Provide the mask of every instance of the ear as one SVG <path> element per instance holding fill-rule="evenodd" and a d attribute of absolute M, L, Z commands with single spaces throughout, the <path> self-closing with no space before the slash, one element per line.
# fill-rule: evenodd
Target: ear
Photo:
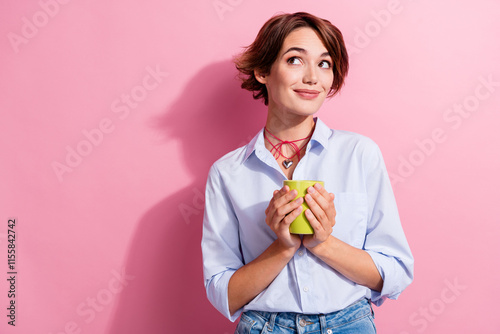
<path fill-rule="evenodd" d="M 266 84 L 267 82 L 267 76 L 258 70 L 254 70 L 254 75 L 256 79 L 256 80 L 262 84 Z"/>

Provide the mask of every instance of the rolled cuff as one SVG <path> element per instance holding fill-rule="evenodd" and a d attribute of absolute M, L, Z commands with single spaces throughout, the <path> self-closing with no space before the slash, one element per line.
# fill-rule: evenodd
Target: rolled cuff
<path fill-rule="evenodd" d="M 228 269 L 228 270 L 213 276 L 208 280 L 205 281 L 205 285 L 207 296 L 212 305 L 222 314 L 228 319 L 232 322 L 234 322 L 238 319 L 242 312 L 242 309 L 237 310 L 232 316 L 230 313 L 228 302 L 228 287 L 229 281 L 232 276 L 236 270 L 232 269 Z"/>
<path fill-rule="evenodd" d="M 387 298 L 396 300 L 402 292 L 413 280 L 413 264 L 411 264 L 411 268 L 407 268 L 407 266 L 397 259 L 374 251 L 366 250 L 374 262 L 383 280 L 383 287 L 380 292 L 371 290 L 367 297 L 371 299 L 372 303 L 378 306 L 382 305 Z"/>

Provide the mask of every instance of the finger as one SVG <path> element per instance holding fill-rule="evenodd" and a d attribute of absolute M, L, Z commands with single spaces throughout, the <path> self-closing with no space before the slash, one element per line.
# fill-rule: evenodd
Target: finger
<path fill-rule="evenodd" d="M 289 229 L 289 227 L 294 220 L 299 216 L 303 209 L 301 205 L 293 210 L 281 220 L 281 224 L 282 228 L 287 229 Z"/>
<path fill-rule="evenodd" d="M 288 186 L 286 186 L 282 188 L 278 190 L 278 189 L 273 191 L 273 195 L 266 210 L 269 212 L 272 212 L 276 210 L 273 210 L 273 206 L 276 207 L 275 202 L 282 196 L 287 193 L 287 190 Z"/>
<path fill-rule="evenodd" d="M 336 210 L 334 202 L 335 196 L 333 193 L 329 193 L 331 200 L 333 211 L 333 218 L 337 217 L 336 216 Z M 335 224 L 335 222 L 332 223 Z"/>
<path fill-rule="evenodd" d="M 316 195 L 315 198 L 320 205 L 321 205 L 323 209 L 326 209 L 326 206 L 330 205 L 332 201 L 330 194 L 327 192 L 325 188 L 318 183 L 316 183 L 312 188 L 311 186 L 308 190 L 309 193 Z"/>
<path fill-rule="evenodd" d="M 282 196 L 286 194 L 289 191 L 285 188 L 289 188 L 286 186 L 278 190 L 274 190 L 273 193 L 272 201 L 276 201 L 278 199 Z"/>
<path fill-rule="evenodd" d="M 304 198 L 300 197 L 295 200 L 291 202 L 285 204 L 277 209 L 275 213 L 275 218 L 274 216 L 275 223 L 279 224 L 279 223 L 290 215 L 291 215 L 293 211 L 300 207 L 303 202 L 303 199 Z M 295 216 L 292 220 L 296 218 Z"/>
<path fill-rule="evenodd" d="M 308 205 L 310 209 L 309 209 L 317 220 L 322 223 L 328 221 L 328 217 L 324 209 L 318 204 L 317 200 L 313 197 L 315 195 L 307 193 L 305 197 L 306 202 Z M 316 195 L 320 197 L 322 196 L 320 195 Z"/>
<path fill-rule="evenodd" d="M 335 197 L 336 196 L 332 193 L 328 193 L 328 195 L 330 199 L 331 207 L 333 218 L 337 217 L 336 216 L 336 210 L 334 201 Z M 332 223 L 335 224 L 335 222 Z"/>
<path fill-rule="evenodd" d="M 322 225 L 318 219 L 316 217 L 311 210 L 312 209 L 306 209 L 305 214 L 306 217 L 309 223 L 313 229 L 315 233 L 316 234 L 317 234 L 323 231 L 324 229 Z"/>
<path fill-rule="evenodd" d="M 272 207 L 276 194 L 280 191 L 278 190 L 274 190 L 273 193 L 273 195 L 270 201 L 268 206 L 265 211 L 265 214 L 268 215 L 268 214 L 271 210 L 271 206 Z"/>
<path fill-rule="evenodd" d="M 273 194 L 273 197 L 268 208 L 269 208 L 267 215 L 270 219 L 265 221 L 273 228 L 278 228 L 278 226 L 281 221 L 288 214 L 302 204 L 303 200 L 304 199 L 300 198 L 295 201 L 293 201 L 297 195 L 297 190 L 290 190 L 289 186 L 284 186 L 283 188 Z"/>
<path fill-rule="evenodd" d="M 334 208 L 332 196 L 333 194 L 328 193 L 319 183 L 315 183 L 314 187 L 308 187 L 307 191 L 314 199 L 323 210 L 324 211 L 328 214 L 333 214 Z"/>
<path fill-rule="evenodd" d="M 275 201 L 275 206 L 278 208 L 292 201 L 296 198 L 298 194 L 297 190 L 294 189 L 290 190 L 287 185 L 274 197 Z M 286 186 L 286 191 L 285 189 Z"/>
<path fill-rule="evenodd" d="M 289 186 L 286 185 L 282 187 L 279 191 L 280 195 L 283 195 L 289 192 L 290 190 Z"/>
<path fill-rule="evenodd" d="M 336 213 L 335 207 L 333 201 L 325 205 L 327 206 L 326 210 L 317 203 L 319 202 L 315 200 L 311 194 L 307 194 L 305 197 L 307 203 L 312 213 L 318 221 L 322 224 L 324 229 L 328 231 L 331 228 L 335 225 L 335 221 Z M 319 200 L 323 201 L 324 201 L 324 198 L 321 200 L 322 195 L 317 195 Z M 330 194 L 327 196 L 331 198 Z"/>

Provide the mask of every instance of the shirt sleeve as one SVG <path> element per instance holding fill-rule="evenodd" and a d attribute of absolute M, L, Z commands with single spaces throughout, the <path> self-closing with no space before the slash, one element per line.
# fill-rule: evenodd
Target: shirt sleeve
<path fill-rule="evenodd" d="M 238 222 L 228 194 L 220 174 L 214 164 L 210 170 L 207 182 L 205 194 L 205 207 L 203 223 L 203 234 L 201 243 L 203 258 L 203 264 L 204 280 L 207 296 L 212 305 L 228 319 L 233 322 L 238 318 L 242 311 L 238 310 L 235 314 L 231 315 L 229 310 L 228 299 L 228 284 L 231 277 L 237 269 L 244 265 L 240 249 Z"/>
<path fill-rule="evenodd" d="M 370 300 L 379 307 L 387 298 L 396 299 L 401 293 L 413 280 L 414 260 L 401 224 L 399 215 L 389 177 L 379 147 L 373 142 L 374 147 L 367 156 L 366 173 L 366 184 L 368 199 L 368 225 L 364 248 L 372 258 L 384 282 L 381 293 L 370 289 Z"/>

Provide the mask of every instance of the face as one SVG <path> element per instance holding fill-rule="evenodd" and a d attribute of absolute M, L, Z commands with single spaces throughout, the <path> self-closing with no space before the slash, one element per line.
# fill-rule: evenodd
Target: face
<path fill-rule="evenodd" d="M 263 76 L 257 72 L 255 74 L 258 81 L 266 85 L 269 98 L 269 111 L 304 116 L 315 114 L 321 106 L 330 90 L 333 80 L 332 60 L 326 48 L 314 30 L 310 28 L 304 27 L 292 31 L 285 39 L 277 58 L 272 66 L 269 74 Z"/>

